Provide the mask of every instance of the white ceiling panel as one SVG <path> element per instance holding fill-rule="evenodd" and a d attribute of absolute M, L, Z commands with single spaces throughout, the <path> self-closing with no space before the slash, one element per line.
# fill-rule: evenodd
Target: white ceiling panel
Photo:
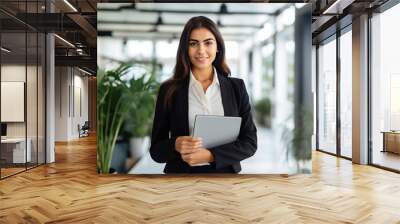
<path fill-rule="evenodd" d="M 240 28 L 226 27 L 222 27 L 219 29 L 222 34 L 251 34 L 257 30 L 253 28 Z"/>
<path fill-rule="evenodd" d="M 215 11 L 215 12 L 219 11 L 221 3 L 136 3 L 136 7 L 137 9 L 158 10 L 169 10 L 186 11 L 190 10 L 191 11 Z"/>
<path fill-rule="evenodd" d="M 166 25 L 164 26 L 159 26 L 158 30 L 164 32 L 170 32 L 181 33 L 183 30 L 183 26 L 170 26 Z"/>
<path fill-rule="evenodd" d="M 285 6 L 288 5 L 285 3 L 228 3 L 227 6 L 228 12 L 240 12 L 247 11 L 251 12 L 268 13 L 273 13 Z M 218 3 L 221 4 L 223 3 Z"/>
<path fill-rule="evenodd" d="M 268 19 L 272 17 L 265 15 L 224 15 L 220 18 L 222 24 L 225 25 L 233 25 L 238 24 L 243 25 L 260 26 Z"/>
<path fill-rule="evenodd" d="M 114 30 L 112 31 L 121 30 L 131 30 L 144 31 L 148 31 L 150 30 L 155 26 L 151 25 L 132 25 L 114 24 L 98 24 L 98 30 L 104 31 L 107 30 Z"/>
<path fill-rule="evenodd" d="M 100 21 L 109 21 L 124 22 L 128 21 L 139 22 L 148 22 L 155 23 L 158 17 L 159 16 L 155 13 L 146 13 L 135 11 L 130 11 L 132 10 L 126 11 L 114 11 L 110 12 L 102 11 L 99 10 L 97 16 L 97 20 Z"/>
<path fill-rule="evenodd" d="M 162 16 L 164 22 L 167 23 L 180 23 L 184 24 L 191 18 L 197 16 L 205 16 L 216 22 L 217 18 L 217 16 L 212 14 L 207 15 L 201 14 L 177 14 L 167 13 L 163 13 Z"/>

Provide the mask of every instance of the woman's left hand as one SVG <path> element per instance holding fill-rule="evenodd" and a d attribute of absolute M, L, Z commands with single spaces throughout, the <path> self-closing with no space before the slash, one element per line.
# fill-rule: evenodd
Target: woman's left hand
<path fill-rule="evenodd" d="M 199 150 L 192 153 L 186 154 L 181 154 L 182 159 L 186 162 L 191 166 L 198 164 L 212 162 L 214 161 L 214 157 L 213 156 L 209 150 L 205 148 L 199 148 Z"/>

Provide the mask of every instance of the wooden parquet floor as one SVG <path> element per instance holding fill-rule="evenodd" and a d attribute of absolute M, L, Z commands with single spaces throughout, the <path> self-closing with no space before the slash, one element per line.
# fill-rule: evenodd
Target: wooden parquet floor
<path fill-rule="evenodd" d="M 0 223 L 155 223 L 331 223 L 400 223 L 400 175 L 368 166 L 353 165 L 351 162 L 318 152 L 313 153 L 313 174 L 307 175 L 281 176 L 277 175 L 183 176 L 118 176 L 101 176 L 96 173 L 95 160 L 96 154 L 95 149 L 96 145 L 94 136 L 67 144 L 56 144 L 56 163 L 42 166 L 0 181 Z"/>
<path fill-rule="evenodd" d="M 1 168 L 1 175 L 2 177 L 6 177 L 14 174 L 20 172 L 25 171 L 25 167 L 21 168 L 17 167 L 19 168 L 12 168 L 14 167 L 8 168 L 10 167 L 4 168 L 5 167 Z"/>

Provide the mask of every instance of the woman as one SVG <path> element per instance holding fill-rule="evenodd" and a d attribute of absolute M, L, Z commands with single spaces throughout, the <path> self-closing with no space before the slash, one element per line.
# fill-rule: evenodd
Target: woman
<path fill-rule="evenodd" d="M 240 162 L 254 154 L 257 147 L 257 131 L 252 119 L 248 95 L 245 88 L 244 82 L 240 79 L 230 77 L 230 70 L 225 61 L 225 47 L 223 39 L 214 22 L 203 16 L 191 18 L 185 26 L 180 39 L 174 73 L 173 77 L 161 85 L 157 100 L 153 125 L 150 152 L 153 159 L 157 162 L 166 164 L 164 173 L 238 173 L 241 169 Z M 238 138 L 234 142 L 212 148 L 206 148 L 202 147 L 201 139 L 190 136 L 193 129 L 195 114 L 234 116 L 242 117 L 241 129 Z"/>

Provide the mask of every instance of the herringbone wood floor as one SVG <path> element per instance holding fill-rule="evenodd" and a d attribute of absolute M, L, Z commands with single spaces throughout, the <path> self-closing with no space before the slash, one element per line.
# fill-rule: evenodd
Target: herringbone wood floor
<path fill-rule="evenodd" d="M 96 172 L 95 138 L 91 137 L 67 144 L 58 144 L 56 150 L 56 163 L 40 167 L 0 181 L 0 223 L 173 223 L 344 223 L 400 223 L 400 175 L 368 166 L 352 165 L 350 161 L 336 158 L 316 151 L 313 155 L 313 175 L 296 175 L 288 177 L 271 175 L 253 176 L 122 176 L 99 176 Z"/>

